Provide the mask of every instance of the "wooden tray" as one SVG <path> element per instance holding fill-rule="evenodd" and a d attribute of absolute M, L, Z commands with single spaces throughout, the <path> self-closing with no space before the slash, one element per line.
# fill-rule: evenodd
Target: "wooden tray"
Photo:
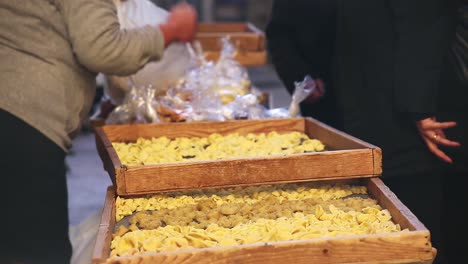
<path fill-rule="evenodd" d="M 362 178 L 351 180 L 359 184 L 367 186 L 369 195 L 376 200 L 383 208 L 388 209 L 392 216 L 394 222 L 400 225 L 402 229 L 408 229 L 408 232 L 401 232 L 337 237 L 288 241 L 225 247 L 217 247 L 156 253 L 148 253 L 127 257 L 120 257 L 108 262 L 118 264 L 137 263 L 141 264 L 160 263 L 180 264 L 185 263 L 195 264 L 208 263 L 212 264 L 231 263 L 261 263 L 282 264 L 291 262 L 296 264 L 323 263 L 432 263 L 436 250 L 431 246 L 430 233 L 418 219 L 397 198 L 378 178 Z M 115 191 L 113 187 L 109 187 L 93 255 L 93 264 L 105 263 L 110 255 L 110 245 L 115 224 Z"/>
<path fill-rule="evenodd" d="M 381 149 L 330 127 L 312 118 L 293 118 L 291 119 L 245 120 L 218 122 L 173 123 L 157 124 L 104 126 L 95 128 L 97 148 L 105 168 L 108 172 L 115 186 L 118 195 L 126 195 L 206 188 L 272 183 L 318 180 L 340 178 L 350 178 L 369 177 L 382 174 Z M 306 133 L 309 137 L 321 140 L 329 150 L 322 152 L 265 157 L 229 159 L 223 160 L 137 166 L 126 166 L 121 163 L 111 142 L 135 142 L 138 137 L 147 138 L 165 136 L 169 138 L 184 137 L 205 137 L 213 133 L 227 134 L 237 132 L 242 135 L 250 133 L 272 132 L 270 131 L 285 132 L 297 131 Z"/>
<path fill-rule="evenodd" d="M 205 53 L 208 60 L 216 60 L 219 58 L 220 52 L 222 46 L 220 42 L 221 39 L 228 36 L 238 49 L 235 59 L 241 64 L 245 66 L 258 66 L 266 64 L 267 56 L 265 41 L 265 34 L 251 23 L 200 23 L 197 32 L 196 38 L 200 43 Z"/>

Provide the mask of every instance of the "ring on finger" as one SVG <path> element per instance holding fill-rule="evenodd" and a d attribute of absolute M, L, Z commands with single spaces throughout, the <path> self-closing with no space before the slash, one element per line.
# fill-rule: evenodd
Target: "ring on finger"
<path fill-rule="evenodd" d="M 433 136 L 433 137 L 436 141 L 439 137 L 439 136 L 436 132 Z"/>

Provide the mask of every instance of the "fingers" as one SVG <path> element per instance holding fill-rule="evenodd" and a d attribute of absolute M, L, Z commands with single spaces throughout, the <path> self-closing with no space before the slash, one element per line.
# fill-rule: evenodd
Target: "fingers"
<path fill-rule="evenodd" d="M 453 163 L 453 160 L 441 150 L 438 148 L 437 144 L 428 139 L 428 138 L 425 137 L 423 138 L 430 152 L 432 153 L 440 159 L 445 162 L 449 163 Z"/>
<path fill-rule="evenodd" d="M 442 129 L 446 129 L 451 128 L 456 126 L 458 124 L 455 122 L 438 122 L 432 121 L 434 122 L 425 122 L 420 124 L 421 128 L 425 130 L 431 130 Z"/>
<path fill-rule="evenodd" d="M 168 19 L 167 24 L 171 25 L 171 32 L 174 36 L 175 40 L 181 40 L 179 41 L 189 42 L 193 40 L 196 34 L 197 24 L 197 13 L 194 7 L 187 3 L 183 2 L 178 4 L 172 8 Z"/>
<path fill-rule="evenodd" d="M 458 142 L 447 139 L 443 133 L 442 131 L 442 133 L 434 134 L 432 138 L 432 141 L 437 144 L 450 147 L 459 147 L 461 144 Z"/>
<path fill-rule="evenodd" d="M 441 150 L 439 149 L 439 145 L 443 146 L 452 147 L 459 147 L 461 144 L 458 142 L 447 139 L 443 130 L 445 129 L 452 128 L 458 124 L 455 122 L 437 122 L 435 118 L 428 118 L 417 122 L 417 126 L 418 130 L 429 150 L 436 156 L 445 162 L 449 163 L 453 163 L 452 159 Z"/>

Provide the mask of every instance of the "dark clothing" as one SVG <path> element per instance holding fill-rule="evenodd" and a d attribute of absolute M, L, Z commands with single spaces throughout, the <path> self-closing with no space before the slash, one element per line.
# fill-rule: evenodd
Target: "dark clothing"
<path fill-rule="evenodd" d="M 441 112 L 436 116 L 443 121 L 456 121 L 458 126 L 446 130 L 445 133 L 448 138 L 462 143 L 460 148 L 443 148 L 443 151 L 453 159 L 454 163 L 445 166 L 444 183 L 444 201 L 443 206 L 444 212 L 442 221 L 444 230 L 445 248 L 447 263 L 459 263 L 465 256 L 468 251 L 468 244 L 465 240 L 468 235 L 468 230 L 465 225 L 468 221 L 466 214 L 456 213 L 466 208 L 466 187 L 468 183 L 468 92 L 467 83 L 457 76 L 454 63 L 447 58 L 445 67 L 443 69 L 440 85 L 441 89 L 439 96 L 439 108 Z M 458 26 L 463 26 L 462 21 L 453 21 L 458 22 Z"/>
<path fill-rule="evenodd" d="M 335 88 L 339 103 L 343 108 L 344 130 L 350 134 L 381 147 L 383 151 L 383 177 L 403 177 L 432 171 L 442 164 L 428 149 L 418 133 L 414 120 L 415 115 L 437 112 L 437 96 L 443 59 L 449 45 L 450 20 L 455 11 L 446 0 L 364 0 L 360 1 L 338 0 L 338 13 L 335 61 Z M 420 10 L 424 6 L 424 13 Z"/>
<path fill-rule="evenodd" d="M 448 55 L 445 60 L 440 82 L 440 89 L 438 101 L 438 118 L 443 121 L 456 121 L 458 125 L 445 131 L 447 137 L 461 143 L 461 148 L 444 148 L 444 151 L 454 160 L 454 164 L 448 168 L 463 173 L 468 176 L 468 101 L 468 84 L 456 74 L 457 70 L 454 68 L 459 66 L 452 61 Z M 460 12 L 460 16 L 454 17 L 451 21 L 452 25 L 450 35 L 452 35 L 452 43 L 455 44 L 456 32 L 457 27 L 467 27 L 466 22 L 461 18 L 468 15 L 467 11 L 468 5 L 465 4 L 464 10 L 464 13 Z M 464 35 L 464 41 L 468 41 L 468 36 Z M 468 53 L 466 46 L 464 52 Z"/>
<path fill-rule="evenodd" d="M 468 181 L 468 173 L 463 173 L 452 171 L 444 175 L 444 196 L 442 225 L 445 242 L 445 247 L 446 263 L 453 264 L 463 263 L 466 258 L 466 252 L 468 252 L 468 244 L 465 239 L 468 235 L 468 229 L 465 227 L 468 220 L 467 214 L 462 212 L 466 210 L 466 188 Z"/>
<path fill-rule="evenodd" d="M 444 250 L 441 250 L 443 235 L 442 229 L 443 227 L 441 217 L 437 217 L 443 213 L 442 203 L 443 191 L 441 187 L 442 185 L 442 177 L 440 177 L 440 172 L 437 171 L 432 173 L 417 174 L 413 174 L 412 177 L 393 177 L 385 179 L 385 185 L 393 192 L 404 205 L 408 207 L 411 212 L 430 230 L 432 246 L 438 249 L 437 258 L 439 262 L 434 263 L 447 263 L 442 261 L 445 257 Z M 449 215 L 453 216 L 453 212 Z"/>
<path fill-rule="evenodd" d="M 341 128 L 341 121 L 338 114 L 332 81 L 332 65 L 333 45 L 335 37 L 336 11 L 335 0 L 276 0 L 273 4 L 271 19 L 266 30 L 268 49 L 274 66 L 281 80 L 291 94 L 295 90 L 294 82 L 302 81 L 306 75 L 310 75 L 314 78 L 321 78 L 325 83 L 325 96 L 314 104 L 301 103 L 301 111 L 303 116 L 312 116 L 319 120 L 335 127 Z"/>
<path fill-rule="evenodd" d="M 1 165 L 4 185 L 2 191 L 7 199 L 3 198 L 1 224 L 3 228 L 0 249 L 0 263 L 37 263 L 64 264 L 69 263 L 71 256 L 71 246 L 68 236 L 69 225 L 65 161 L 65 152 L 52 141 L 23 121 L 0 108 L 1 133 L 3 141 L 0 149 Z"/>
<path fill-rule="evenodd" d="M 430 230 L 432 243 L 438 250 L 438 256 L 435 263 L 444 263 L 445 249 L 441 234 L 441 215 L 443 199 L 442 179 L 448 174 L 440 170 L 445 166 L 435 155 L 431 153 L 419 134 L 415 125 L 417 118 L 434 115 L 438 116 L 443 111 L 448 111 L 447 121 L 452 121 L 456 113 L 466 99 L 453 98 L 461 95 L 458 86 L 447 87 L 448 81 L 441 83 L 449 71 L 445 62 L 454 33 L 455 6 L 452 1 L 440 0 L 364 0 L 360 1 L 338 0 L 335 78 L 335 88 L 339 103 L 343 108 L 344 131 L 352 135 L 381 147 L 383 152 L 383 180 L 424 224 Z M 450 139 L 453 133 L 461 133 L 458 128 L 445 130 Z M 459 135 L 453 140 L 461 140 Z M 458 106 L 451 104 L 456 101 Z"/>

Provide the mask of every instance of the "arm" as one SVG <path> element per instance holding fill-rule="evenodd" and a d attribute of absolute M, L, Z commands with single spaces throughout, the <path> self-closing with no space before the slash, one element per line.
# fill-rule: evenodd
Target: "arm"
<path fill-rule="evenodd" d="M 294 33 L 297 29 L 294 24 L 291 23 L 291 18 L 287 19 L 290 15 L 290 6 L 292 3 L 287 4 L 288 0 L 275 0 L 273 3 L 273 7 L 271 17 L 266 29 L 266 33 L 268 49 L 274 66 L 278 75 L 290 93 L 294 91 L 294 81 L 300 81 L 308 74 L 310 74 L 310 67 L 308 64 L 300 54 L 298 48 L 294 42 Z"/>
<path fill-rule="evenodd" d="M 165 41 L 162 32 L 157 27 L 147 26 L 139 29 L 129 30 L 121 30 L 118 19 L 116 8 L 112 0 L 62 0 L 61 9 L 67 28 L 72 47 L 76 57 L 81 64 L 93 72 L 102 72 L 107 74 L 120 75 L 127 75 L 136 72 L 147 63 L 151 61 L 160 59 L 163 53 Z"/>
<path fill-rule="evenodd" d="M 275 0 L 273 3 L 272 15 L 266 30 L 268 49 L 273 63 L 278 74 L 290 93 L 294 92 L 294 82 L 303 80 L 306 75 L 312 75 L 314 78 L 321 77 L 321 71 L 328 67 L 323 65 L 323 61 L 331 61 L 331 56 L 319 46 L 325 42 L 330 46 L 333 44 L 330 40 L 321 38 L 324 31 L 333 30 L 326 22 L 330 19 L 334 19 L 334 1 L 306 0 L 297 0 L 293 1 L 281 0 Z M 307 46 L 307 51 L 303 47 Z"/>

